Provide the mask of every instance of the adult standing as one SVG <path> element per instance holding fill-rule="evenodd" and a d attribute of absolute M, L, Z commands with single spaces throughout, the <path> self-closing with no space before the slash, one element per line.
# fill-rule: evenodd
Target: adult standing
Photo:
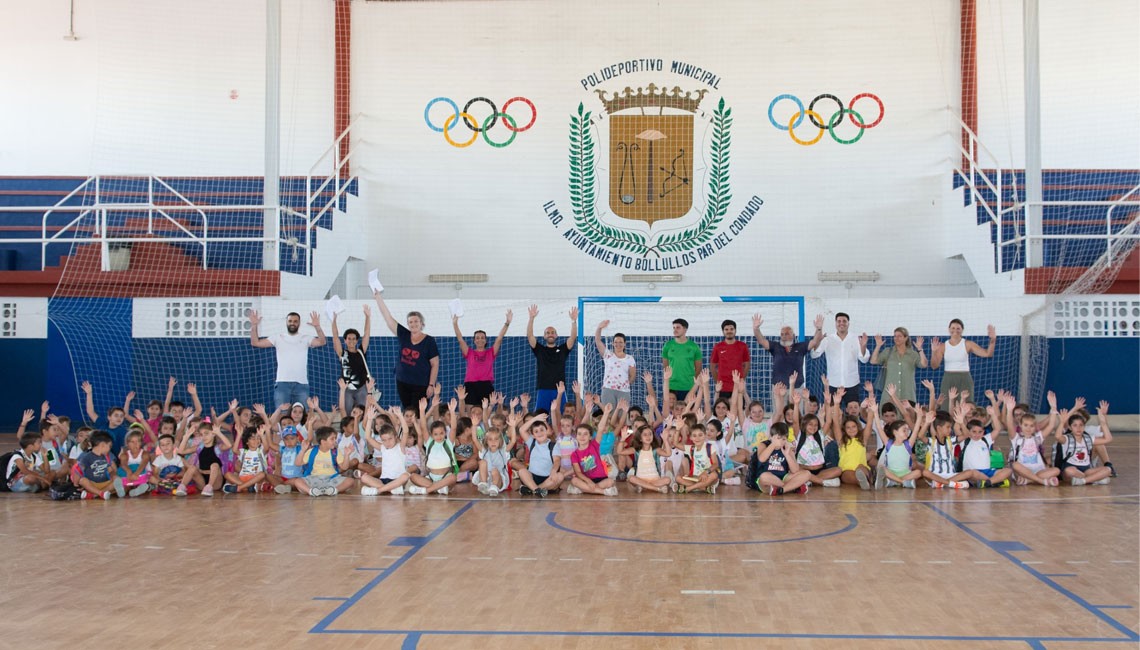
<path fill-rule="evenodd" d="M 458 315 L 452 315 L 453 328 L 462 355 L 466 362 L 464 385 L 466 391 L 465 404 L 473 406 L 480 405 L 484 399 L 489 399 L 494 391 L 494 363 L 500 351 L 502 343 L 514 316 L 512 310 L 507 310 L 504 322 L 491 348 L 487 348 L 488 336 L 485 330 L 475 330 L 473 337 L 474 347 L 469 346 L 464 338 L 460 328 Z"/>
<path fill-rule="evenodd" d="M 875 335 L 876 344 L 870 363 L 882 366 L 882 390 L 889 385 L 894 385 L 896 389 L 895 397 L 912 403 L 917 402 L 915 380 L 916 368 L 926 368 L 929 364 L 923 348 L 924 337 L 915 337 L 913 345 L 908 330 L 904 327 L 896 327 L 893 334 L 893 346 L 884 350 L 884 338 L 880 335 Z"/>
<path fill-rule="evenodd" d="M 400 353 L 395 365 L 395 375 L 397 392 L 402 406 L 406 409 L 417 409 L 420 398 L 432 397 L 439 370 L 439 353 L 435 338 L 423 332 L 424 320 L 422 313 L 417 311 L 409 311 L 406 318 L 407 327 L 398 323 L 392 315 L 380 292 L 374 291 L 374 298 L 389 329 L 397 337 L 400 347 Z"/>
<path fill-rule="evenodd" d="M 702 353 L 698 345 L 687 337 L 688 323 L 684 318 L 676 318 L 672 324 L 673 338 L 665 343 L 662 352 L 662 359 L 663 367 L 672 369 L 672 374 L 667 387 L 674 395 L 678 403 L 684 402 L 688 393 L 693 387 L 696 377 L 702 369 Z"/>
<path fill-rule="evenodd" d="M 783 383 L 791 389 L 803 387 L 806 373 L 804 364 L 808 353 L 818 348 L 824 337 L 823 328 L 824 317 L 821 313 L 814 318 L 815 334 L 809 341 L 797 341 L 795 333 L 790 325 L 781 325 L 779 341 L 775 344 L 761 333 L 760 328 L 763 323 L 762 315 L 758 313 L 753 316 L 753 333 L 759 346 L 772 354 L 772 373 L 771 382 L 774 387 L 778 383 Z M 793 385 L 787 384 L 793 375 L 796 379 Z"/>
<path fill-rule="evenodd" d="M 734 371 L 744 378 L 749 376 L 751 361 L 749 346 L 736 338 L 737 325 L 735 321 L 726 318 L 722 323 L 723 340 L 714 345 L 710 358 L 710 373 L 714 382 L 722 384 L 718 397 L 726 400 L 731 398 L 734 386 L 733 377 Z"/>
<path fill-rule="evenodd" d="M 571 320 L 570 333 L 566 341 L 559 344 L 557 330 L 551 325 L 544 329 L 541 346 L 534 334 L 534 322 L 538 314 L 538 306 L 533 304 L 528 309 L 527 340 L 536 359 L 536 409 L 550 409 L 551 405 L 558 396 L 558 383 L 566 384 L 565 369 L 567 360 L 576 342 L 578 311 L 577 307 L 570 309 L 569 314 Z M 563 392 L 560 406 L 566 402 L 566 396 Z"/>
<path fill-rule="evenodd" d="M 995 327 L 991 324 L 987 325 L 988 347 L 984 349 L 974 342 L 963 339 L 964 322 L 954 317 L 950 322 L 948 327 L 950 336 L 944 344 L 936 337 L 932 339 L 932 351 L 930 364 L 933 369 L 938 369 L 945 359 L 945 368 L 940 390 L 944 394 L 948 394 L 950 388 L 957 388 L 958 394 L 966 393 L 965 401 L 974 403 L 974 392 L 972 376 L 970 372 L 969 355 L 973 354 L 981 358 L 991 358 L 995 350 L 997 337 Z M 954 405 L 950 404 L 951 411 Z"/>
<path fill-rule="evenodd" d="M 259 326 L 262 319 L 257 311 L 251 309 L 248 316 L 250 324 L 250 341 L 252 346 L 258 348 L 275 348 L 277 362 L 277 371 L 273 399 L 275 405 L 305 402 L 310 396 L 308 378 L 308 350 L 326 345 L 326 337 L 321 327 L 318 311 L 311 312 L 310 325 L 316 330 L 316 336 L 299 332 L 301 317 L 297 312 L 290 312 L 286 318 L 286 333 L 281 333 L 265 338 L 259 337 Z"/>
<path fill-rule="evenodd" d="M 859 370 L 859 363 L 867 363 L 870 357 L 867 347 L 868 338 L 865 332 L 856 337 L 849 335 L 849 315 L 840 311 L 835 317 L 836 333 L 825 335 L 816 349 L 811 352 L 812 359 L 826 354 L 827 375 L 832 387 L 846 389 L 841 401 L 844 405 L 849 402 L 861 402 L 863 398 Z"/>
<path fill-rule="evenodd" d="M 603 320 L 597 327 L 595 334 L 595 345 L 603 359 L 604 369 L 600 401 L 603 406 L 609 405 L 615 407 L 621 399 L 631 402 L 631 384 L 636 380 L 636 363 L 633 357 L 625 353 L 626 338 L 623 333 L 616 333 L 613 337 L 613 350 L 608 349 L 602 340 L 602 331 L 611 324 L 609 320 Z"/>
<path fill-rule="evenodd" d="M 345 399 L 344 407 L 346 415 L 351 413 L 354 406 L 366 407 L 368 394 L 368 383 L 371 377 L 366 359 L 366 354 L 370 339 L 371 311 L 369 305 L 363 305 L 364 319 L 363 334 L 352 327 L 344 331 L 344 342 L 342 346 L 337 320 L 337 314 L 333 313 L 331 326 L 334 351 L 341 364 L 341 377 L 345 382 Z"/>

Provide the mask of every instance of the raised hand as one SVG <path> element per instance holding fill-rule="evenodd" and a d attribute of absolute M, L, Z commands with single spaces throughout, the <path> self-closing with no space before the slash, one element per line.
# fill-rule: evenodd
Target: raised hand
<path fill-rule="evenodd" d="M 870 395 L 874 395 L 874 386 L 873 382 L 868 380 L 869 381 L 865 381 L 863 387 L 865 392 Z"/>
<path fill-rule="evenodd" d="M 891 383 L 886 385 L 886 391 L 892 398 L 896 398 L 897 394 L 897 388 L 895 384 Z"/>
<path fill-rule="evenodd" d="M 601 331 L 607 328 L 610 324 L 610 320 L 607 319 L 600 322 L 597 327 L 598 331 Z"/>
<path fill-rule="evenodd" d="M 451 398 L 448 403 L 448 409 L 450 413 L 455 413 L 458 409 L 458 400 L 455 398 Z"/>
<path fill-rule="evenodd" d="M 642 376 L 644 383 L 651 385 L 653 381 L 653 376 L 651 372 L 645 371 Z"/>
<path fill-rule="evenodd" d="M 793 387 L 795 386 L 799 376 L 798 371 L 793 371 L 789 377 L 788 384 L 789 387 Z"/>
<path fill-rule="evenodd" d="M 427 410 L 428 405 L 428 401 L 426 397 L 423 397 L 418 400 L 418 404 L 419 412 L 421 416 L 425 414 Z"/>
<path fill-rule="evenodd" d="M 235 398 L 230 401 L 228 405 L 230 411 L 236 412 L 239 406 L 239 400 Z"/>
<path fill-rule="evenodd" d="M 618 410 L 628 412 L 629 406 L 629 401 L 624 397 L 618 400 L 617 406 Z"/>
<path fill-rule="evenodd" d="M 915 336 L 912 340 L 914 345 L 917 350 L 922 351 L 925 340 L 925 337 L 921 336 Z"/>
<path fill-rule="evenodd" d="M 763 319 L 761 313 L 757 313 L 752 316 L 753 329 L 759 329 L 763 323 Z"/>
<path fill-rule="evenodd" d="M 510 325 L 513 319 L 513 310 L 508 309 L 505 314 L 505 324 Z"/>
<path fill-rule="evenodd" d="M 823 314 L 817 314 L 813 322 L 814 327 L 818 330 L 822 330 L 824 326 L 825 319 Z"/>
<path fill-rule="evenodd" d="M 578 307 L 574 307 L 569 310 L 569 315 L 572 320 L 577 320 L 579 313 Z"/>
<path fill-rule="evenodd" d="M 316 311 L 312 311 L 310 315 L 310 324 L 316 329 L 320 329 L 320 314 Z"/>
<path fill-rule="evenodd" d="M 172 389 L 176 386 L 177 382 L 176 378 L 174 376 L 170 376 L 168 380 L 168 389 Z"/>
<path fill-rule="evenodd" d="M 1098 416 L 1102 417 L 1108 414 L 1109 407 L 1109 403 L 1105 400 L 1101 400 L 1098 405 L 1097 412 Z"/>
<path fill-rule="evenodd" d="M 933 337 L 931 340 L 931 349 L 932 353 L 942 350 L 943 345 L 938 337 Z"/>
<path fill-rule="evenodd" d="M 948 390 L 948 396 L 951 402 L 952 403 L 956 401 L 958 396 L 958 389 L 953 386 Z"/>
<path fill-rule="evenodd" d="M 340 389 L 347 389 L 347 381 L 342 377 L 341 377 L 337 379 L 337 384 Z"/>
<path fill-rule="evenodd" d="M 531 399 L 529 393 L 524 392 L 518 398 L 521 403 L 522 408 L 524 411 L 528 410 L 529 403 Z"/>
<path fill-rule="evenodd" d="M 995 326 L 990 323 L 987 327 L 987 334 L 990 339 L 995 339 L 997 335 Z"/>
<path fill-rule="evenodd" d="M 867 344 L 869 339 L 867 334 L 863 331 L 858 338 L 858 340 L 862 348 L 865 348 Z"/>
<path fill-rule="evenodd" d="M 258 326 L 262 320 L 262 318 L 258 311 L 252 309 L 247 311 L 247 316 L 252 326 Z"/>
<path fill-rule="evenodd" d="M 362 309 L 363 313 L 366 318 L 370 318 L 371 316 L 371 309 L 369 305 L 368 304 L 364 304 Z"/>
<path fill-rule="evenodd" d="M 454 389 L 455 394 L 459 400 L 466 400 L 467 392 L 465 386 L 460 385 Z"/>
<path fill-rule="evenodd" d="M 1074 404 L 1071 410 L 1076 411 L 1086 408 L 1086 399 L 1083 397 L 1079 397 L 1074 400 Z"/>
<path fill-rule="evenodd" d="M 935 392 L 935 387 L 933 381 L 929 379 L 924 379 L 921 383 L 922 386 L 927 389 L 929 393 L 934 394 Z"/>
<path fill-rule="evenodd" d="M 1054 391 L 1047 391 L 1047 402 L 1049 406 L 1051 411 L 1057 411 L 1057 399 L 1056 395 Z"/>
<path fill-rule="evenodd" d="M 663 371 L 663 377 L 666 382 L 670 380 L 673 374 L 673 371 L 671 367 L 665 367 Z"/>
<path fill-rule="evenodd" d="M 571 385 L 574 394 L 579 394 L 581 391 L 581 386 L 580 381 L 574 380 Z"/>
<path fill-rule="evenodd" d="M 537 304 L 533 304 L 528 307 L 528 313 L 531 320 L 535 319 L 538 315 L 539 311 Z"/>
<path fill-rule="evenodd" d="M 91 395 L 93 388 L 90 382 L 85 380 L 81 384 L 81 388 L 86 394 Z"/>
<path fill-rule="evenodd" d="M 195 383 L 191 382 L 186 384 L 186 388 L 189 395 L 193 396 L 197 395 L 197 388 Z"/>
<path fill-rule="evenodd" d="M 24 427 L 34 419 L 34 409 L 25 409 L 23 413 L 20 426 Z"/>
<path fill-rule="evenodd" d="M 520 403 L 520 398 L 516 396 L 511 399 L 509 403 L 509 407 L 511 414 L 514 414 L 516 410 Z"/>
<path fill-rule="evenodd" d="M 876 343 L 876 347 L 881 347 L 883 346 L 885 342 L 883 336 L 880 334 L 876 334 L 874 337 Z"/>
<path fill-rule="evenodd" d="M 723 382 L 721 381 L 717 381 L 714 386 L 715 392 L 719 394 L 721 391 L 722 393 L 723 386 Z"/>
<path fill-rule="evenodd" d="M 319 397 L 315 396 L 310 396 L 307 401 L 309 411 L 310 410 L 315 410 L 319 409 Z"/>

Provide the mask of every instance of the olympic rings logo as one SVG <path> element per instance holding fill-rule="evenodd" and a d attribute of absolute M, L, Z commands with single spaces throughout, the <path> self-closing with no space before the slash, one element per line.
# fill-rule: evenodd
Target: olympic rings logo
<path fill-rule="evenodd" d="M 876 95 L 865 91 L 853 97 L 846 107 L 838 97 L 832 94 L 820 94 L 811 101 L 806 109 L 799 98 L 790 94 L 782 94 L 775 97 L 768 106 L 768 117 L 771 124 L 777 129 L 788 132 L 792 140 L 801 146 L 810 146 L 818 143 L 826 132 L 839 144 L 849 145 L 859 141 L 866 130 L 876 127 L 882 122 L 885 113 L 883 101 Z M 798 109 L 785 124 L 778 123 L 772 111 L 781 100 L 791 100 Z M 861 114 L 855 110 L 855 104 L 862 99 L 870 99 L 878 105 L 878 117 L 870 123 L 865 122 Z M 843 120 L 843 115 L 847 115 L 852 123 L 859 128 L 858 134 L 849 139 L 843 139 L 836 134 L 835 129 Z M 801 125 L 805 116 L 810 120 L 811 124 L 820 131 L 810 140 L 803 140 L 796 135 L 795 129 Z M 816 104 L 822 100 L 831 100 L 837 105 L 837 109 L 825 123 L 821 114 L 815 111 Z"/>
<path fill-rule="evenodd" d="M 481 136 L 488 145 L 497 148 L 502 148 L 512 144 L 517 134 L 528 130 L 535 124 L 537 113 L 534 103 L 527 98 L 519 96 L 508 99 L 500 109 L 488 97 L 476 97 L 469 100 L 461 111 L 456 103 L 450 98 L 440 96 L 429 101 L 424 110 L 424 120 L 430 129 L 443 134 L 445 140 L 453 147 L 462 148 L 470 146 Z M 436 126 L 431 120 L 430 111 L 438 103 L 448 104 L 453 113 L 447 117 L 442 126 Z M 518 121 L 507 112 L 514 103 L 524 103 L 530 110 L 530 120 L 520 127 Z M 468 112 L 475 103 L 484 103 L 490 107 L 490 113 L 480 124 L 479 120 Z M 511 133 L 504 141 L 494 141 L 488 133 L 500 122 Z M 470 138 L 464 141 L 458 141 L 452 138 L 452 133 L 461 121 L 471 132 Z"/>

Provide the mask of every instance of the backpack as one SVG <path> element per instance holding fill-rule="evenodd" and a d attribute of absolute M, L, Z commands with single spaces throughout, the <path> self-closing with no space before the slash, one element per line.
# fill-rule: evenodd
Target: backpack
<path fill-rule="evenodd" d="M 753 490 L 760 491 L 758 480 L 762 472 L 761 465 L 759 458 L 759 450 L 753 452 L 749 460 L 745 482 L 746 487 Z"/>
<path fill-rule="evenodd" d="M 632 457 L 632 471 L 631 476 L 636 476 L 638 468 L 640 454 L 642 450 L 638 447 L 635 451 Z M 661 471 L 660 462 L 660 458 L 656 449 L 651 449 L 650 452 L 653 455 L 654 463 L 657 467 L 659 475 L 663 475 Z"/>
<path fill-rule="evenodd" d="M 0 484 L 0 492 L 10 492 L 9 481 L 15 476 L 18 471 L 15 467 L 11 473 L 7 473 L 7 468 L 13 457 L 21 454 L 21 450 L 14 450 L 0 455 L 0 468 L 4 468 L 5 472 L 4 480 Z"/>
<path fill-rule="evenodd" d="M 1070 432 L 1065 432 L 1065 441 L 1063 444 L 1059 442 L 1054 444 L 1054 466 L 1063 471 L 1069 465 L 1068 460 L 1074 456 L 1076 452 L 1076 437 Z M 1088 467 L 1092 467 L 1093 440 L 1091 435 L 1084 431 L 1082 436 L 1085 447 L 1090 457 Z"/>
<path fill-rule="evenodd" d="M 310 449 L 313 453 L 310 454 L 303 467 L 303 476 L 307 477 L 311 475 L 312 470 L 316 455 L 319 453 L 319 448 L 314 447 Z M 341 470 L 340 470 L 337 458 L 337 448 L 333 447 L 330 451 L 331 459 L 334 471 L 339 474 Z"/>
<path fill-rule="evenodd" d="M 552 439 L 547 442 L 547 446 L 552 464 L 552 470 L 554 469 L 553 452 L 556 446 L 556 442 Z M 529 440 L 528 449 L 528 460 L 531 453 L 532 454 L 537 442 L 533 437 Z"/>
<path fill-rule="evenodd" d="M 966 437 L 961 443 L 959 447 L 959 453 L 956 460 L 955 466 L 956 472 L 964 472 L 963 465 L 965 454 L 967 448 L 973 440 L 972 438 Z M 992 451 L 988 442 L 984 437 L 977 442 L 986 445 L 987 450 Z M 993 464 L 993 458 L 991 453 L 991 469 L 996 469 Z"/>
<path fill-rule="evenodd" d="M 446 441 L 441 443 L 448 457 L 451 462 L 452 470 L 455 474 L 459 474 L 459 467 L 454 454 L 452 446 Z M 427 457 L 430 457 L 430 453 L 436 443 L 433 437 L 428 439 L 425 448 L 425 463 Z"/>
<path fill-rule="evenodd" d="M 832 455 L 828 453 L 829 449 L 828 444 L 835 445 L 834 441 L 825 437 L 818 431 L 810 436 L 815 439 L 819 446 L 824 458 L 823 470 L 838 466 L 838 448 L 835 446 Z M 798 455 L 808 436 L 802 434 L 797 437 L 794 456 L 798 461 Z"/>
<path fill-rule="evenodd" d="M 54 501 L 63 501 L 78 500 L 82 498 L 82 491 L 75 485 L 68 481 L 59 481 L 50 486 L 48 492 L 50 499 Z"/>
<path fill-rule="evenodd" d="M 712 443 L 706 441 L 705 448 L 706 453 L 710 459 L 718 458 L 714 447 Z M 695 454 L 686 454 L 686 456 L 689 460 L 689 476 L 693 478 L 695 469 L 695 462 L 694 458 Z"/>

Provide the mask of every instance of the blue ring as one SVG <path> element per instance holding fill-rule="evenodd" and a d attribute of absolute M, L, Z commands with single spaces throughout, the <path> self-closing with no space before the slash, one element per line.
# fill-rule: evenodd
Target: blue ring
<path fill-rule="evenodd" d="M 437 97 L 428 102 L 424 111 L 424 118 L 427 125 L 431 130 L 441 133 L 445 132 L 443 127 L 437 127 L 430 122 L 429 113 L 430 109 L 437 103 L 441 102 L 445 102 L 450 105 L 454 112 L 455 121 L 458 122 L 460 120 L 459 109 L 456 103 L 448 97 Z"/>
<path fill-rule="evenodd" d="M 796 103 L 799 111 L 799 118 L 792 126 L 792 128 L 799 127 L 803 120 L 806 113 L 804 106 L 799 98 L 790 94 L 782 94 L 775 97 L 771 102 L 768 108 L 768 118 L 771 124 L 776 128 L 785 131 L 790 130 L 787 126 L 779 124 L 773 117 L 773 108 L 778 102 L 784 99 L 790 99 Z"/>

